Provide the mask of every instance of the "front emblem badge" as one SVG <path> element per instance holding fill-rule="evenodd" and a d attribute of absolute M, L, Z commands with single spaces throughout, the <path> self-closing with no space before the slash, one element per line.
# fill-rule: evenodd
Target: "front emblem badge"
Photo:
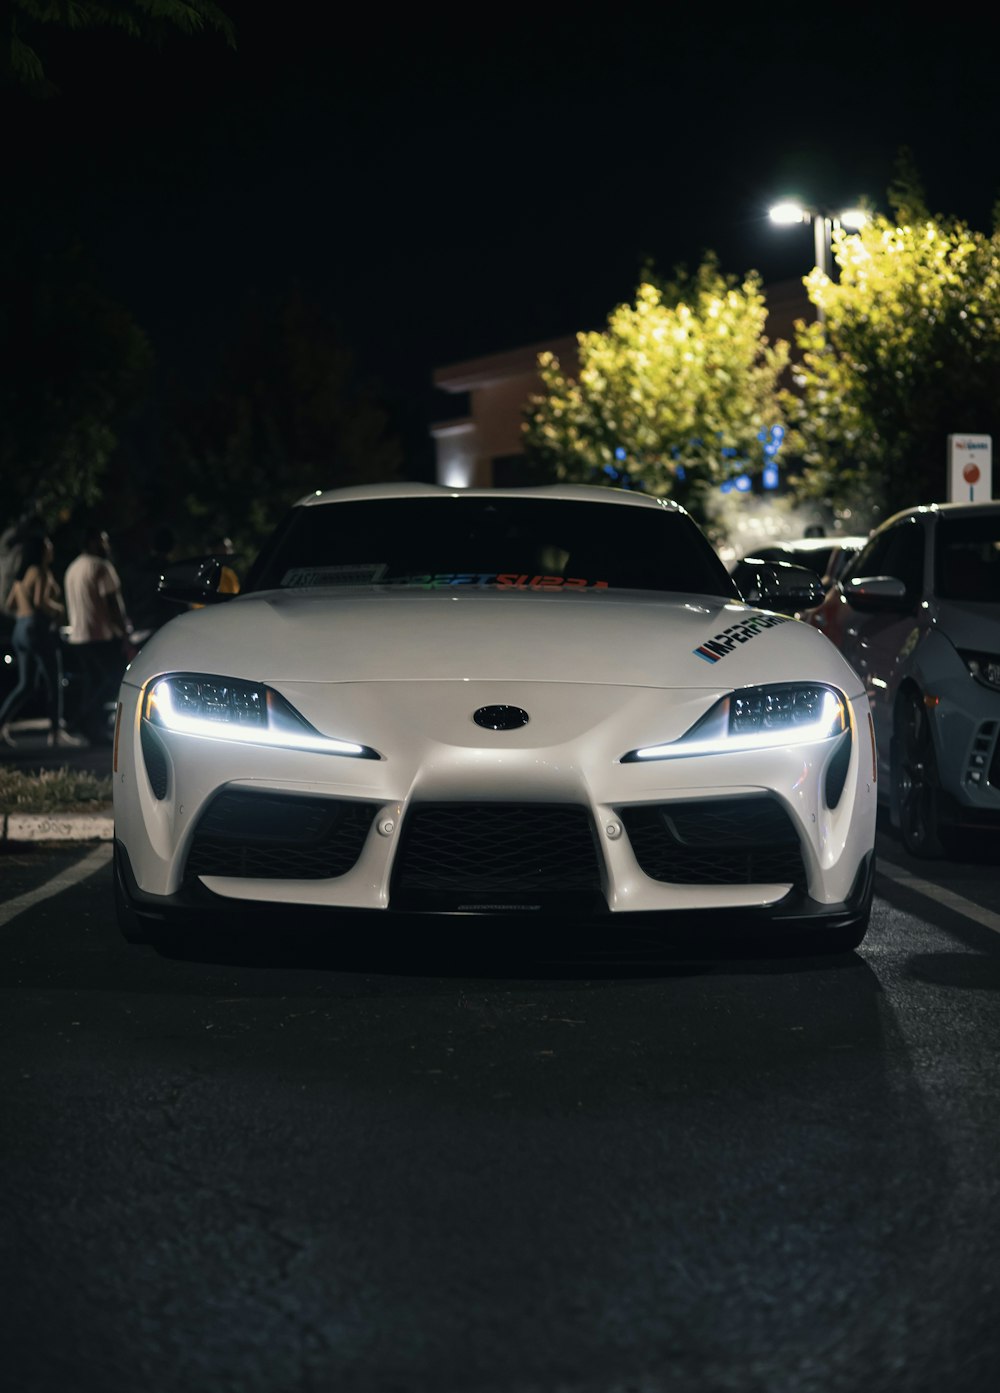
<path fill-rule="evenodd" d="M 487 729 L 498 730 L 511 730 L 516 729 L 528 723 L 529 715 L 520 707 L 505 705 L 490 705 L 478 709 L 473 715 L 473 719 L 478 725 Z"/>

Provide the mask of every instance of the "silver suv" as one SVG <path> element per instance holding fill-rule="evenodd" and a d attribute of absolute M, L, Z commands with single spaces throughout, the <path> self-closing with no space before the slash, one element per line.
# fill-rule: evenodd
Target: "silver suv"
<path fill-rule="evenodd" d="M 888 802 L 891 820 L 911 855 L 934 858 L 955 850 L 962 829 L 1000 826 L 1000 501 L 922 506 L 898 513 L 880 525 L 820 606 L 803 616 L 832 640 L 865 682 L 875 727 L 881 799 Z"/>

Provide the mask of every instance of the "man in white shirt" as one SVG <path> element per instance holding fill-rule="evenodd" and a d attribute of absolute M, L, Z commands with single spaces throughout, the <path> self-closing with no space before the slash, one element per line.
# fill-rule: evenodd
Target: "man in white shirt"
<path fill-rule="evenodd" d="M 108 534 L 98 527 L 92 527 L 85 533 L 83 550 L 66 569 L 63 581 L 68 623 L 66 638 L 71 666 L 77 675 L 81 687 L 74 725 L 93 744 L 109 744 L 110 732 L 106 712 L 107 703 L 114 700 L 126 662 L 122 642 L 130 627 L 125 608 L 119 575 L 111 560 Z"/>

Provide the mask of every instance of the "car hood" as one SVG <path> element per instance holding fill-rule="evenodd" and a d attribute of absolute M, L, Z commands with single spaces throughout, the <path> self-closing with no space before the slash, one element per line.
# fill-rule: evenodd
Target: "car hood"
<path fill-rule="evenodd" d="M 830 681 L 855 694 L 862 689 L 851 669 L 822 634 L 806 624 L 718 597 L 676 596 L 628 591 L 520 592 L 474 589 L 426 591 L 385 587 L 362 591 L 261 592 L 179 616 L 153 635 L 129 666 L 125 680 L 136 685 L 167 671 L 195 671 L 269 683 L 508 679 L 682 688 L 724 687 L 807 678 Z"/>
<path fill-rule="evenodd" d="M 936 601 L 935 626 L 956 648 L 982 652 L 1000 654 L 1000 606 L 994 602 L 990 603 L 947 601 Z"/>

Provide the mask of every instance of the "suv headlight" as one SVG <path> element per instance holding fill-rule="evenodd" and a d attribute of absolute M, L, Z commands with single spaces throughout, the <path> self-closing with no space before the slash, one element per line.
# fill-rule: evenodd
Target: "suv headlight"
<path fill-rule="evenodd" d="M 995 690 L 1000 690 L 1000 655 L 964 650 L 958 650 L 960 656 L 966 664 L 972 676 L 982 684 Z"/>
<path fill-rule="evenodd" d="M 837 689 L 821 684 L 785 683 L 742 689 L 720 699 L 685 735 L 670 743 L 636 749 L 623 756 L 622 763 L 808 744 L 836 738 L 848 729 L 847 702 Z"/>
<path fill-rule="evenodd" d="M 379 759 L 379 754 L 370 747 L 325 736 L 308 722 L 282 697 L 267 686 L 218 676 L 189 673 L 175 673 L 155 679 L 147 686 L 143 701 L 143 716 L 153 724 L 170 731 L 203 737 L 360 758 Z"/>

